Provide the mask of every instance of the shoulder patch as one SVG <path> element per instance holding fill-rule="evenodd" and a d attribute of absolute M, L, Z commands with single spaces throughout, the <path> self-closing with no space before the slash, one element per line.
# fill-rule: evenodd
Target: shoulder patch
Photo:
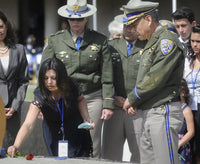
<path fill-rule="evenodd" d="M 43 50 L 44 51 L 48 45 L 49 39 L 48 37 L 46 40 L 45 38 Z"/>
<path fill-rule="evenodd" d="M 168 39 L 165 39 L 161 40 L 161 50 L 163 54 L 163 55 L 167 55 L 172 51 L 174 44 L 174 42 Z"/>

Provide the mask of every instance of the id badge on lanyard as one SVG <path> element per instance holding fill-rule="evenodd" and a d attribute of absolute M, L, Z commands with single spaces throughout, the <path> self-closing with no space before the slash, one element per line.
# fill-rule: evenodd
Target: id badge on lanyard
<path fill-rule="evenodd" d="M 59 140 L 58 145 L 58 157 L 68 157 L 68 140 L 64 140 L 65 136 L 64 129 L 64 101 L 62 97 L 62 111 L 60 108 L 58 103 L 52 94 L 52 98 L 53 98 L 55 102 L 61 117 L 61 121 L 62 121 L 61 125 L 61 129 L 63 137 L 63 139 L 61 140 Z"/>
<path fill-rule="evenodd" d="M 58 157 L 68 157 L 68 141 L 66 140 L 59 140 L 58 145 Z"/>

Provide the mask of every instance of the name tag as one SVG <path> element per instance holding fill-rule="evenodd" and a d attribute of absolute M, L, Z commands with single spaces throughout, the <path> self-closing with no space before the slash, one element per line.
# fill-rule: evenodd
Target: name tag
<path fill-rule="evenodd" d="M 59 140 L 58 147 L 58 157 L 68 157 L 68 141 L 66 140 Z"/>

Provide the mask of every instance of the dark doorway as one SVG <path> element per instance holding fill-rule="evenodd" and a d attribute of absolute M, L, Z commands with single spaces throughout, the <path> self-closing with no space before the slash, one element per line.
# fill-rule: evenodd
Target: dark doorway
<path fill-rule="evenodd" d="M 43 46 L 44 36 L 44 0 L 19 0 L 19 16 L 20 14 L 19 21 L 19 28 L 18 35 L 19 43 L 24 44 L 25 44 L 26 40 L 26 37 L 27 39 L 28 35 L 33 34 L 35 37 L 37 46 Z"/>

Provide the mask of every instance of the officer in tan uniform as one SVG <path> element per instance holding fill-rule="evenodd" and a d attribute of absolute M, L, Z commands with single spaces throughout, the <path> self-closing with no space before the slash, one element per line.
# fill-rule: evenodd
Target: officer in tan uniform
<path fill-rule="evenodd" d="M 122 108 L 125 100 L 128 94 L 132 91 L 135 86 L 140 60 L 140 55 L 139 53 L 142 48 L 144 48 L 146 42 L 144 41 L 137 40 L 137 34 L 131 26 L 124 25 L 123 30 L 123 36 L 109 41 L 112 56 L 113 66 L 114 81 L 115 97 L 115 110 L 114 114 L 111 119 L 107 120 L 105 123 L 104 151 L 104 158 L 113 160 L 122 161 L 123 149 L 124 144 L 126 139 L 127 139 L 129 149 L 131 153 L 131 162 L 140 163 L 140 151 L 139 153 L 142 122 L 142 110 L 138 110 L 137 116 L 133 117 L 133 116 L 127 114 Z M 116 21 L 123 23 L 123 15 L 119 15 L 115 17 Z"/>
<path fill-rule="evenodd" d="M 86 0 L 79 1 L 77 0 L 68 0 L 67 5 L 62 6 L 58 10 L 58 14 L 68 19 L 69 29 L 57 32 L 55 35 L 51 35 L 47 40 L 45 44 L 44 51 L 42 57 L 42 62 L 46 59 L 55 56 L 61 60 L 65 64 L 68 75 L 78 82 L 81 86 L 84 94 L 87 101 L 90 117 L 94 120 L 95 124 L 95 129 L 91 131 L 91 135 L 93 142 L 93 153 L 94 157 L 98 158 L 100 153 L 101 130 L 102 124 L 101 118 L 107 120 L 112 116 L 114 107 L 113 92 L 113 81 L 112 64 L 110 52 L 107 43 L 107 38 L 103 35 L 95 31 L 86 28 L 86 24 L 88 20 L 88 16 L 92 15 L 96 12 L 96 8 L 94 6 L 87 4 Z"/>
<path fill-rule="evenodd" d="M 156 9 L 160 3 L 147 1 L 133 0 L 129 3 L 130 8 L 124 8 L 124 24 L 134 27 L 138 34 L 138 38 L 141 40 L 147 39 L 148 41 L 145 47 L 140 52 L 141 57 L 136 84 L 133 90 L 128 96 L 123 106 L 124 110 L 133 115 L 137 114 L 137 109 L 143 109 L 143 133 L 141 139 L 141 164 L 176 164 L 180 163 L 178 156 L 178 133 L 182 126 L 183 116 L 181 109 L 180 111 L 179 94 L 179 88 L 181 80 L 183 76 L 184 60 L 185 55 L 183 51 L 182 46 L 178 40 L 177 36 L 170 32 L 167 27 L 163 27 L 159 24 Z"/>

